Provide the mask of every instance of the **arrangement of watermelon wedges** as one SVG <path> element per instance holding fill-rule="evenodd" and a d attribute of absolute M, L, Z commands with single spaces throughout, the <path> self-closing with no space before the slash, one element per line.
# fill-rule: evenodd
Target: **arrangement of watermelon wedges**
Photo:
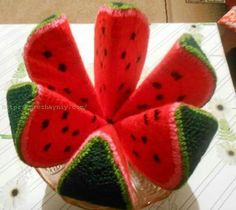
<path fill-rule="evenodd" d="M 49 167 L 65 163 L 65 168 L 57 186 L 57 191 L 61 196 L 73 200 L 86 202 L 116 209 L 133 209 L 136 198 L 132 183 L 129 165 L 153 183 L 167 190 L 173 190 L 182 186 L 188 179 L 195 169 L 217 130 L 217 122 L 211 114 L 199 109 L 212 97 L 216 84 L 216 77 L 212 66 L 204 53 L 190 34 L 185 34 L 179 38 L 161 62 L 154 68 L 152 72 L 136 90 L 136 88 L 146 56 L 149 33 L 148 21 L 141 11 L 129 4 L 115 2 L 102 7 L 98 13 L 95 26 L 95 45 L 94 54 L 95 88 L 92 84 L 86 72 L 67 20 L 64 15 L 54 15 L 46 19 L 35 28 L 30 35 L 25 46 L 24 58 L 28 73 L 33 82 L 29 82 L 15 85 L 8 90 L 7 96 L 8 112 L 15 148 L 21 160 L 33 167 Z"/>

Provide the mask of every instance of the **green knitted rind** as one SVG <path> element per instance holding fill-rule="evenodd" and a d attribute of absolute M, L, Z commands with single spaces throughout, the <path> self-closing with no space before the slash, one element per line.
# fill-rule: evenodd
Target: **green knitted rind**
<path fill-rule="evenodd" d="M 84 146 L 80 152 L 72 161 L 60 179 L 57 187 L 57 191 L 62 195 L 75 199 L 85 201 L 99 205 L 106 206 L 118 209 L 132 209 L 132 205 L 130 199 L 128 191 L 127 186 L 120 170 L 114 160 L 113 154 L 107 141 L 103 140 L 101 137 L 95 136 Z"/>
<path fill-rule="evenodd" d="M 53 22 L 53 21 L 61 16 L 61 14 L 60 13 L 56 13 L 48 17 L 41 22 L 32 30 L 31 34 L 32 34 L 36 31 L 49 23 Z"/>
<path fill-rule="evenodd" d="M 33 109 L 34 104 L 34 100 L 37 95 L 37 86 L 33 83 L 27 82 L 25 83 L 21 83 L 13 86 L 8 90 L 7 95 L 7 102 L 8 112 L 10 123 L 13 138 L 16 149 L 19 155 L 21 156 L 19 147 L 21 134 L 32 109 Z"/>
<path fill-rule="evenodd" d="M 198 163 L 205 152 L 210 142 L 214 136 L 217 130 L 218 126 L 217 120 L 209 113 L 205 111 L 192 107 L 184 105 L 180 105 L 177 109 L 175 113 L 175 117 L 178 133 L 179 142 L 181 153 L 183 164 L 183 179 L 179 186 L 179 187 L 186 182 L 188 178 L 193 172 Z"/>
<path fill-rule="evenodd" d="M 181 46 L 189 52 L 196 56 L 198 58 L 207 66 L 209 70 L 213 75 L 216 81 L 216 77 L 215 72 L 213 67 L 209 61 L 206 55 L 202 50 L 191 34 L 188 34 L 186 33 L 182 35 L 179 40 Z"/>
<path fill-rule="evenodd" d="M 120 2 L 110 2 L 106 5 L 110 8 L 116 10 L 122 10 L 135 9 L 135 6 L 133 4 Z"/>

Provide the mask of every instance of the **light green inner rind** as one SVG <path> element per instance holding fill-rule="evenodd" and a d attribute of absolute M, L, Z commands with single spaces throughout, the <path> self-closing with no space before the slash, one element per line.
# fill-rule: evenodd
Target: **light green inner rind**
<path fill-rule="evenodd" d="M 181 187 L 187 180 L 192 173 L 195 167 L 196 167 L 195 156 L 200 159 L 203 154 L 207 148 L 210 141 L 214 135 L 217 130 L 217 120 L 209 113 L 203 110 L 193 107 L 189 107 L 185 105 L 180 105 L 177 109 L 175 113 L 175 119 L 178 132 L 178 136 L 183 164 L 183 171 L 182 169 L 183 175 L 182 180 L 178 187 Z M 196 134 L 192 133 L 187 133 L 186 127 L 191 128 L 191 126 L 196 126 L 197 122 L 202 122 L 198 129 L 199 133 L 204 133 L 203 135 L 207 140 L 204 142 L 200 142 L 202 140 L 198 138 L 199 142 L 194 142 L 193 141 Z M 187 110 L 192 113 L 186 119 L 186 114 L 183 113 Z M 191 120 L 196 123 L 187 122 L 186 122 L 189 118 Z M 186 139 L 187 135 L 189 137 Z M 205 145 L 202 144 L 205 143 Z M 192 139 L 191 137 L 192 134 Z"/>
<path fill-rule="evenodd" d="M 206 55 L 202 50 L 191 34 L 188 34 L 186 33 L 182 35 L 179 40 L 181 46 L 189 52 L 196 56 L 198 58 L 207 66 L 209 70 L 212 74 L 215 80 L 216 80 L 216 75 L 214 69 Z"/>
<path fill-rule="evenodd" d="M 27 121 L 29 117 L 31 110 L 33 109 L 35 97 L 37 96 L 37 86 L 33 83 L 27 82 L 25 83 L 21 83 L 13 86 L 8 90 L 7 95 L 7 99 L 8 113 L 10 121 L 11 128 L 14 144 L 19 155 L 22 159 L 21 153 L 20 144 L 21 135 Z"/>
<path fill-rule="evenodd" d="M 38 30 L 39 29 L 52 22 L 56 19 L 60 17 L 61 15 L 60 13 L 56 12 L 57 13 L 53 14 L 45 19 L 41 22 L 32 30 L 31 34 L 32 34 Z"/>
<path fill-rule="evenodd" d="M 110 2 L 106 5 L 110 8 L 116 10 L 122 10 L 135 9 L 135 6 L 134 5 L 130 3 L 116 2 Z"/>
<path fill-rule="evenodd" d="M 127 209 L 132 209 L 132 204 L 129 196 L 127 184 L 126 186 L 125 181 L 121 172 L 114 160 L 113 157 L 110 147 L 107 141 L 98 136 L 94 136 L 93 138 L 89 140 L 89 142 L 85 145 L 84 146 L 78 155 L 74 158 L 61 177 L 58 183 L 57 190 L 61 195 L 61 190 L 64 183 L 67 178 L 70 174 L 80 163 L 85 157 L 89 155 L 94 146 L 99 143 L 99 144 L 103 144 L 104 147 L 107 153 L 107 158 L 112 166 L 114 172 L 116 177 L 116 183 L 117 181 L 120 187 L 123 199 L 125 201 Z"/>
<path fill-rule="evenodd" d="M 175 113 L 175 118 L 176 124 L 178 131 L 178 136 L 180 147 L 182 159 L 183 168 L 182 173 L 183 173 L 182 178 L 183 176 L 181 183 L 180 182 L 179 186 L 182 186 L 183 183 L 185 183 L 189 176 L 189 157 L 188 155 L 186 142 L 184 132 L 182 121 L 182 115 L 180 107 L 179 106 Z"/>

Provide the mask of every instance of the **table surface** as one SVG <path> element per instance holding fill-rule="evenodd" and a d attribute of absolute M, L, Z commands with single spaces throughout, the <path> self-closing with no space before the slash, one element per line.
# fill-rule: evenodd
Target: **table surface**
<path fill-rule="evenodd" d="M 162 58 L 182 33 L 187 32 L 192 33 L 198 41 L 209 58 L 215 68 L 218 79 L 216 91 L 212 99 L 204 108 L 211 111 L 220 121 L 220 129 L 207 150 L 200 163 L 186 185 L 174 193 L 167 199 L 148 208 L 154 210 L 158 209 L 171 210 L 179 209 L 183 210 L 188 209 L 194 210 L 201 209 L 205 210 L 212 209 L 235 210 L 236 186 L 236 103 L 235 94 L 228 68 L 224 55 L 217 27 L 215 24 L 198 24 L 193 26 L 190 24 L 152 24 L 148 52 L 144 70 L 141 80 L 145 77 Z M 18 210 L 22 209 L 26 210 L 31 209 L 54 210 L 79 209 L 66 203 L 44 183 L 34 169 L 23 164 L 17 157 L 10 134 L 10 129 L 7 114 L 6 99 L 6 91 L 11 84 L 29 80 L 23 67 L 22 50 L 27 37 L 34 25 L 19 24 L 17 25 L 0 25 L 0 124 L 0 209 L 7 209 L 14 208 Z M 72 31 L 80 49 L 81 55 L 87 68 L 91 78 L 93 78 L 92 66 L 93 60 L 93 25 L 79 25 L 71 24 Z M 12 199 L 9 192 L 16 187 L 19 191 L 19 195 Z M 216 105 L 224 105 L 224 111 L 218 110 Z"/>

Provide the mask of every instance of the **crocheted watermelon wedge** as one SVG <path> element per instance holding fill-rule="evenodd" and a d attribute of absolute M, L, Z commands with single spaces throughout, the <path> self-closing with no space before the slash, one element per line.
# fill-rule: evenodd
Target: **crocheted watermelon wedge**
<path fill-rule="evenodd" d="M 199 109 L 183 104 L 175 103 L 174 104 L 163 106 L 159 108 L 151 109 L 139 114 L 127 118 L 123 120 L 115 125 L 120 139 L 127 156 L 134 166 L 135 166 L 150 179 L 155 183 L 166 189 L 174 189 L 180 187 L 192 173 L 208 146 L 217 129 L 217 121 L 208 113 Z"/>
<path fill-rule="evenodd" d="M 124 101 L 128 98 L 135 88 L 140 76 L 142 70 L 146 55 L 149 32 L 149 26 L 146 17 L 138 10 L 129 4 L 113 3 L 107 7 L 103 7 L 99 10 L 96 21 L 95 30 L 95 67 L 94 65 L 95 73 L 95 86 L 103 105 L 104 114 L 107 119 L 111 118 Z"/>
<path fill-rule="evenodd" d="M 114 118 L 114 120 L 118 120 L 130 115 L 152 108 L 175 102 L 182 102 L 201 107 L 211 98 L 216 86 L 216 77 L 212 66 L 204 53 L 194 39 L 190 34 L 183 34 L 180 38 L 169 51 L 159 65 L 157 65 L 151 73 L 140 86 L 132 95 L 118 112 Z"/>
<path fill-rule="evenodd" d="M 92 131 L 105 124 L 105 121 L 100 118 L 96 115 L 83 109 L 64 97 L 42 86 L 31 83 L 24 83 L 22 84 L 13 86 L 8 92 L 7 96 L 9 116 L 10 120 L 13 137 L 16 148 L 20 158 L 28 164 L 37 167 L 46 167 L 55 165 L 66 162 L 78 148 L 84 140 Z"/>
<path fill-rule="evenodd" d="M 64 198 L 66 198 L 83 201 L 98 205 L 111 207 L 117 209 L 132 209 L 132 200 L 134 199 L 133 190 L 131 185 L 127 162 L 123 156 L 121 150 L 116 132 L 113 127 L 108 125 L 101 129 L 100 129 L 89 136 L 67 165 L 65 170 L 60 179 L 57 190 Z"/>
<path fill-rule="evenodd" d="M 36 27 L 30 35 L 24 49 L 24 59 L 30 78 L 37 83 L 43 85 L 49 89 L 57 92 L 66 97 L 80 106 L 97 114 L 102 115 L 101 107 L 94 89 L 88 77 L 71 31 L 67 19 L 64 15 L 53 15 L 46 19 Z"/>
<path fill-rule="evenodd" d="M 12 133 L 16 149 L 21 159 L 28 164 L 35 167 L 49 167 L 63 163 L 67 164 L 66 170 L 60 180 L 58 187 L 58 192 L 65 197 L 88 202 L 117 209 L 130 209 L 134 200 L 126 159 L 142 174 L 153 182 L 166 189 L 175 189 L 181 186 L 193 172 L 205 151 L 217 128 L 217 123 L 211 115 L 193 106 L 201 106 L 209 100 L 215 88 L 216 80 L 211 64 L 191 35 L 185 34 L 175 44 L 163 60 L 143 82 L 139 88 L 135 90 L 145 59 L 149 32 L 147 20 L 141 12 L 129 4 L 119 3 L 112 3 L 98 11 L 95 28 L 95 88 L 93 88 L 85 70 L 65 16 L 61 15 L 55 15 L 47 19 L 37 26 L 30 36 L 25 46 L 24 57 L 27 69 L 31 78 L 36 83 L 24 83 L 11 87 L 7 94 L 8 111 Z M 179 100 L 186 104 L 174 103 Z M 96 190 L 91 189 L 92 184 Z M 107 182 L 111 187 L 106 186 Z"/>

